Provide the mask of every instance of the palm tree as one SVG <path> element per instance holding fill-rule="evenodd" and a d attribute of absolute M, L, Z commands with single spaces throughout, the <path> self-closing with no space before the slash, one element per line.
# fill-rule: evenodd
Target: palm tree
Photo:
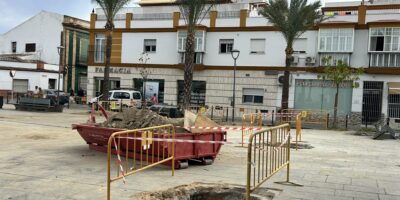
<path fill-rule="evenodd" d="M 192 86 L 194 65 L 195 47 L 195 37 L 196 25 L 199 24 L 212 7 L 215 2 L 212 0 L 178 0 L 176 2 L 179 6 L 180 11 L 186 23 L 187 27 L 187 33 L 185 50 L 184 84 L 183 109 L 187 109 L 190 105 L 191 97 L 191 90 Z"/>
<path fill-rule="evenodd" d="M 101 91 L 103 95 L 102 98 L 104 100 L 108 100 L 108 94 L 109 90 L 108 86 L 109 82 L 110 66 L 111 55 L 112 41 L 112 35 L 114 28 L 114 19 L 117 13 L 126 5 L 131 1 L 129 0 L 92 0 L 93 3 L 97 3 L 102 9 L 104 12 L 105 17 L 107 22 L 106 23 L 105 27 L 106 31 L 106 52 L 105 61 L 104 78 L 102 91 Z"/>
<path fill-rule="evenodd" d="M 319 10 L 321 6 L 320 0 L 310 4 L 307 4 L 307 0 L 291 0 L 289 5 L 287 0 L 270 0 L 268 5 L 259 12 L 272 23 L 274 27 L 280 31 L 285 39 L 287 44 L 286 43 L 285 55 L 286 53 L 285 66 L 286 68 L 290 67 L 292 59 L 293 50 L 293 46 L 294 40 L 300 36 L 310 28 L 314 26 L 314 25 L 323 21 L 324 17 Z M 281 108 L 284 112 L 288 108 L 289 90 L 289 82 L 290 72 L 287 70 L 285 70 L 284 75 L 284 82 L 282 92 Z"/>

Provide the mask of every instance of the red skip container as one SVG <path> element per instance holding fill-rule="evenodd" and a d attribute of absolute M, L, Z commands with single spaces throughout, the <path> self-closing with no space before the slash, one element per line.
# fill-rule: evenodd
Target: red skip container
<path fill-rule="evenodd" d="M 177 142 L 175 145 L 175 167 L 180 169 L 187 168 L 189 165 L 188 160 L 195 160 L 200 162 L 205 165 L 212 164 L 220 150 L 222 145 L 221 143 L 217 144 L 191 143 L 183 143 Z M 103 152 L 107 152 L 107 145 L 109 137 L 115 132 L 123 131 L 124 129 L 107 128 L 99 126 L 95 124 L 80 124 L 78 125 L 72 125 L 73 129 L 76 129 L 82 138 L 84 139 L 91 149 Z M 226 141 L 226 131 L 215 131 L 211 132 L 191 133 L 176 133 L 176 139 L 189 140 L 214 141 Z M 171 149 L 165 142 L 161 142 L 163 147 L 167 149 L 166 152 L 170 153 Z M 149 158 L 149 160 L 158 161 L 158 155 L 153 154 L 154 159 Z M 121 142 L 121 149 L 125 150 L 125 142 Z M 128 151 L 133 152 L 133 145 L 129 145 Z M 157 146 L 158 142 L 153 142 L 154 146 Z M 133 154 L 129 154 L 129 157 L 133 157 Z M 166 163 L 167 165 L 171 165 L 171 163 Z M 138 148 L 140 145 L 137 145 Z M 114 155 L 115 151 L 113 151 Z"/>

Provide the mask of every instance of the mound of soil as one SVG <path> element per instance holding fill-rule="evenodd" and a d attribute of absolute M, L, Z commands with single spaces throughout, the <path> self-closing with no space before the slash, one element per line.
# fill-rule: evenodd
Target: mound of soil
<path fill-rule="evenodd" d="M 174 118 L 169 118 L 159 115 L 151 110 L 145 109 L 129 108 L 131 109 L 126 109 L 119 113 L 110 116 L 103 124 L 104 127 L 114 128 L 131 129 L 137 129 L 168 124 L 171 124 L 175 126 L 183 126 L 183 122 L 184 122 L 183 118 L 179 118 L 173 119 Z"/>

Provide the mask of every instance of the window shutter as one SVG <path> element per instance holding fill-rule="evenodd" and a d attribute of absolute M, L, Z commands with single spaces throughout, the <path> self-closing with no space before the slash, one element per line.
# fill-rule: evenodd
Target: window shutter
<path fill-rule="evenodd" d="M 251 53 L 264 53 L 265 51 L 265 39 L 251 39 L 250 47 L 251 51 Z"/>

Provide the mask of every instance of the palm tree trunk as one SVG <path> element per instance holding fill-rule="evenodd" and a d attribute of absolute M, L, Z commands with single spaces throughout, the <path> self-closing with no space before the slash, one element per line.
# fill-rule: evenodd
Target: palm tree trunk
<path fill-rule="evenodd" d="M 194 62 L 195 50 L 194 39 L 195 29 L 193 28 L 189 28 L 188 30 L 186 42 L 185 62 L 184 75 L 184 88 L 183 105 L 183 109 L 187 109 L 190 106 L 191 102 L 191 93 L 193 77 Z"/>
<path fill-rule="evenodd" d="M 334 104 L 334 115 L 333 128 L 336 128 L 337 126 L 337 114 L 338 100 L 339 88 L 339 84 L 337 84 L 336 87 L 335 101 Z"/>
<path fill-rule="evenodd" d="M 107 22 L 106 28 L 107 32 L 106 33 L 106 45 L 105 64 L 104 75 L 103 88 L 102 92 L 103 96 L 102 98 L 105 102 L 106 101 L 109 99 L 108 95 L 109 91 L 109 84 L 110 66 L 111 54 L 112 42 L 112 38 L 113 26 L 108 23 Z"/>
<path fill-rule="evenodd" d="M 284 72 L 284 82 L 282 90 L 281 104 L 281 108 L 284 113 L 286 113 L 288 108 L 289 90 L 289 84 L 290 78 L 289 80 L 290 75 L 290 71 L 286 70 Z M 286 51 L 285 49 L 286 56 L 285 63 L 285 67 L 287 68 L 291 66 L 291 60 L 293 52 L 293 50 L 291 46 L 287 46 Z"/>

